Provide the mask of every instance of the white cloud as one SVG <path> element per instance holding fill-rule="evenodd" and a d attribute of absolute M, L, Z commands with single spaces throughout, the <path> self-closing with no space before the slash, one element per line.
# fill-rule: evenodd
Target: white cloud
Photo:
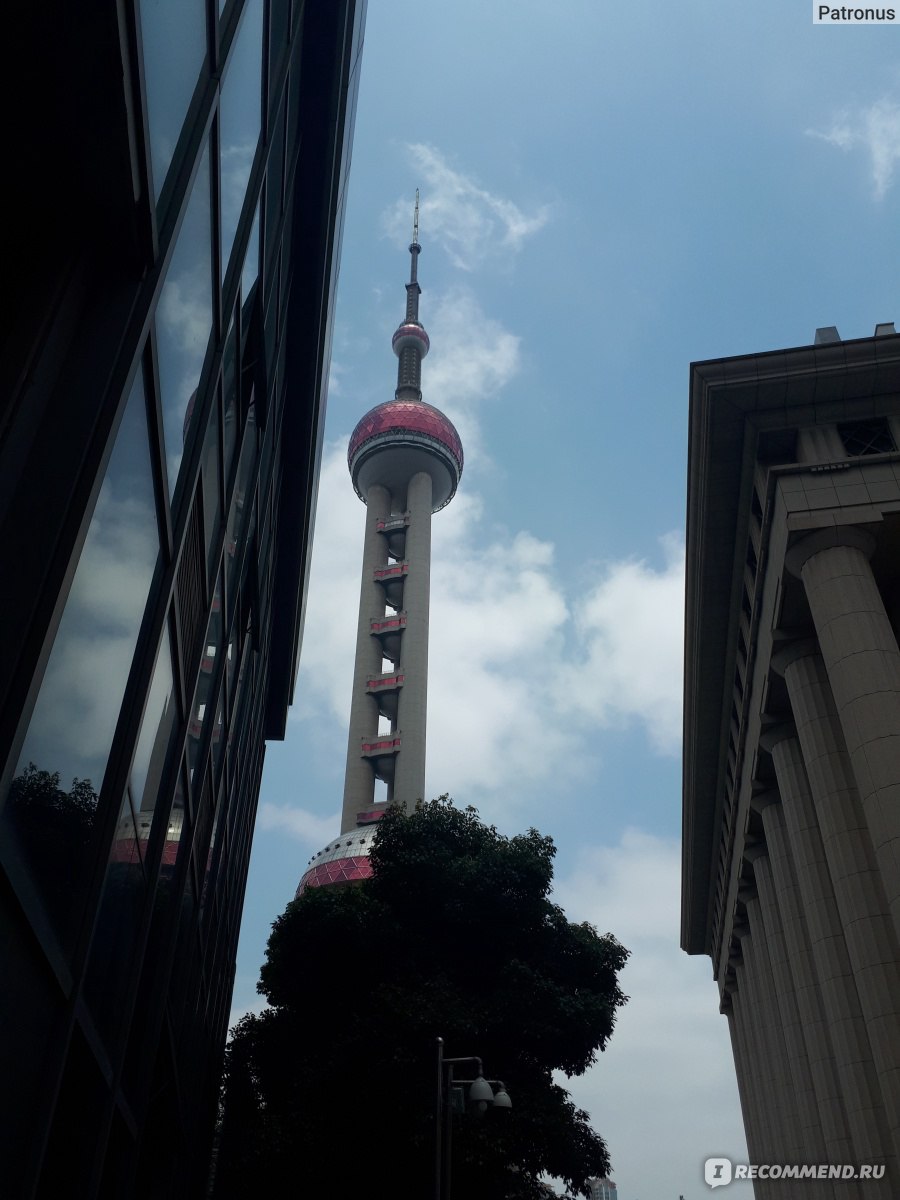
<path fill-rule="evenodd" d="M 427 792 L 449 791 L 480 804 L 492 788 L 509 797 L 565 772 L 570 780 L 588 776 L 597 728 L 642 723 L 655 751 L 676 752 L 680 740 L 684 550 L 680 534 L 661 538 L 664 565 L 658 570 L 642 559 L 606 563 L 577 592 L 566 588 L 555 567 L 553 546 L 520 529 L 502 537 L 486 528 L 476 484 L 488 461 L 481 449 L 480 413 L 515 377 L 520 368 L 520 341 L 499 322 L 486 316 L 469 288 L 456 286 L 432 298 L 428 325 L 435 349 L 427 361 L 427 398 L 454 419 L 466 449 L 467 465 L 461 489 L 451 505 L 435 518 L 433 529 Z M 364 514 L 348 480 L 345 441 L 327 446 L 322 466 L 302 665 L 303 679 L 293 717 L 322 719 L 323 707 L 338 724 L 333 744 L 338 754 L 349 716 Z M 491 798 L 492 820 L 499 815 L 497 795 Z"/>
<path fill-rule="evenodd" d="M 581 592 L 568 591 L 555 568 L 553 545 L 521 530 L 501 539 L 485 530 L 479 496 L 464 489 L 434 521 L 430 629 L 427 791 L 464 795 L 477 805 L 484 790 L 496 789 L 490 819 L 497 819 L 498 796 L 524 795 L 564 769 L 575 778 L 590 769 L 592 736 L 598 729 L 631 723 L 642 724 L 652 747 L 663 754 L 676 751 L 680 734 L 683 579 L 683 546 L 675 535 L 662 539 L 666 558 L 660 570 L 640 560 L 613 561 L 602 568 Z M 328 446 L 323 458 L 301 677 L 292 719 L 331 715 L 336 747 L 346 735 L 356 631 L 364 513 L 347 476 L 345 442 Z"/>
<path fill-rule="evenodd" d="M 89 778 L 98 791 L 113 737 L 159 547 L 149 480 L 132 473 L 117 460 L 101 489 L 20 758 L 20 766 L 32 760 L 42 769 L 60 772 L 63 785 L 69 787 L 74 777 Z"/>
<path fill-rule="evenodd" d="M 427 360 L 425 385 L 427 401 L 443 410 L 456 426 L 462 440 L 469 469 L 481 461 L 483 455 L 478 418 L 478 408 L 500 393 L 519 371 L 521 363 L 520 340 L 497 321 L 486 316 L 470 289 L 458 285 L 431 300 L 427 326 L 434 348 Z"/>
<path fill-rule="evenodd" d="M 455 169 L 436 148 L 422 143 L 408 146 L 410 158 L 421 178 L 420 228 L 422 236 L 441 244 L 457 267 L 470 272 L 481 262 L 499 252 L 518 252 L 526 239 L 540 230 L 549 218 L 549 210 L 545 205 L 529 216 L 512 201 L 484 189 L 472 178 Z M 410 236 L 410 207 L 409 198 L 398 201 L 385 217 L 385 226 L 390 235 L 405 240 Z"/>
<path fill-rule="evenodd" d="M 315 847 L 331 838 L 339 827 L 340 813 L 336 812 L 323 816 L 312 813 L 301 807 L 284 804 L 280 805 L 264 801 L 259 810 L 257 828 L 266 831 L 282 832 L 303 843 Z"/>
<path fill-rule="evenodd" d="M 875 198 L 882 200 L 892 185 L 897 164 L 900 159 L 900 104 L 886 96 L 867 107 L 844 112 L 835 119 L 830 128 L 824 131 L 808 130 L 808 135 L 819 138 L 845 151 L 862 148 L 868 152 Z"/>
<path fill-rule="evenodd" d="M 558 701 L 563 712 L 568 707 L 605 724 L 632 719 L 642 720 L 656 750 L 674 754 L 680 746 L 681 725 L 684 588 L 684 546 L 680 534 L 670 534 L 660 539 L 666 559 L 664 568 L 659 572 L 641 560 L 628 560 L 609 564 L 601 577 L 575 605 L 575 623 L 579 648 L 578 661 L 560 670 Z"/>
<path fill-rule="evenodd" d="M 342 389 L 341 377 L 345 372 L 346 368 L 332 356 L 329 369 L 328 390 L 328 396 L 337 396 L 342 394 Z"/>
<path fill-rule="evenodd" d="M 256 146 L 255 139 L 247 142 L 221 146 L 220 155 L 221 202 L 223 230 L 228 231 L 232 238 L 237 226 L 246 192 Z M 229 244 L 224 247 L 226 258 L 230 255 L 231 245 Z"/>
<path fill-rule="evenodd" d="M 680 852 L 677 840 L 661 838 L 634 827 L 626 829 L 617 845 L 584 847 L 570 876 L 556 881 L 554 897 L 572 921 L 588 920 L 602 932 L 611 931 L 632 953 L 619 982 L 630 999 L 621 1012 L 610 1045 L 584 1077 L 563 1082 L 577 1103 L 591 1114 L 594 1126 L 607 1142 L 616 1178 L 623 1195 L 629 1194 L 628 1164 L 641 1165 L 642 1186 L 658 1195 L 701 1194 L 703 1159 L 719 1153 L 746 1162 L 746 1147 L 732 1132 L 741 1126 L 735 1073 L 726 1019 L 718 1013 L 718 997 L 708 958 L 690 958 L 677 947 L 680 906 Z M 734 1196 L 749 1200 L 749 1185 L 734 1185 Z"/>

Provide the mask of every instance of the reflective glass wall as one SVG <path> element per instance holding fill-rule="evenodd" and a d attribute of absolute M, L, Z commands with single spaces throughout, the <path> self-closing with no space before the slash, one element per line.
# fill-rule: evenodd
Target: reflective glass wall
<path fill-rule="evenodd" d="M 51 172 L 27 184 L 16 228 L 44 251 L 34 260 L 17 332 L 0 364 L 14 382 L 0 422 L 0 567 L 6 635 L 0 648 L 0 922 L 6 935 L 0 946 L 0 1054 L 5 1077 L 22 1081 L 1 1100 L 5 1187 L 28 1198 L 204 1195 L 243 896 L 266 738 L 282 736 L 295 673 L 318 444 L 362 34 L 365 5 L 347 0 L 100 0 L 84 30 L 59 0 L 58 11 L 23 17 L 19 50 L 23 79 L 46 78 L 45 107 L 36 106 L 26 141 L 45 139 L 45 158 L 65 155 L 73 131 L 86 137 L 91 170 L 72 174 L 69 219 L 47 226 Z"/>

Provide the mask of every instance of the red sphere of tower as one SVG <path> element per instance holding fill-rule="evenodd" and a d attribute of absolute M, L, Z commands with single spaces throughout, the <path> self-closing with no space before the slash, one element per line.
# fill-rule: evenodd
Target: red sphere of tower
<path fill-rule="evenodd" d="M 396 398 L 376 406 L 362 417 L 351 436 L 348 451 L 348 464 L 356 493 L 364 500 L 369 486 L 374 483 L 381 484 L 396 494 L 402 494 L 413 475 L 423 471 L 431 475 L 433 488 L 433 512 L 442 508 L 454 497 L 463 469 L 463 452 L 460 437 L 451 421 L 439 410 L 423 401 Z"/>

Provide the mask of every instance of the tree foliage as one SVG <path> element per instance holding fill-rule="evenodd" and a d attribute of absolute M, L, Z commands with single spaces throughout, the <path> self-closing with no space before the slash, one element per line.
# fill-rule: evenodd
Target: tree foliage
<path fill-rule="evenodd" d="M 458 810 L 443 796 L 408 816 L 393 808 L 381 819 L 372 851 L 373 877 L 357 887 L 310 889 L 275 921 L 258 988 L 272 1007 L 239 1023 L 228 1048 L 217 1196 L 277 1195 L 290 1179 L 293 1195 L 353 1195 L 363 1185 L 400 1196 L 428 1196 L 433 1170 L 437 1035 L 443 1036 L 447 1056 L 480 1055 L 488 1077 L 503 1078 L 513 1098 L 513 1110 L 453 1116 L 453 1194 L 469 1199 L 540 1196 L 537 1180 L 546 1171 L 587 1196 L 587 1177 L 607 1173 L 607 1148 L 553 1074 L 581 1075 L 605 1046 L 624 998 L 616 980 L 628 954 L 611 935 L 599 936 L 591 925 L 570 923 L 550 898 L 554 844 L 536 831 L 508 839 L 480 821 L 474 809 Z"/>
<path fill-rule="evenodd" d="M 19 848 L 40 886 L 45 903 L 62 926 L 67 927 L 79 909 L 72 902 L 73 895 L 81 895 L 90 866 L 88 852 L 94 833 L 98 802 L 98 796 L 89 779 L 74 779 L 68 792 L 61 786 L 60 772 L 49 772 L 30 763 L 12 780 L 8 797 L 8 818 L 14 826 Z"/>

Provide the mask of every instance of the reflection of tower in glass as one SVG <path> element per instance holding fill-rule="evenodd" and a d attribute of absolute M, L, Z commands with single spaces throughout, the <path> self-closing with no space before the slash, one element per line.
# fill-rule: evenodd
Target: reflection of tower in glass
<path fill-rule="evenodd" d="M 421 362 L 429 349 L 429 338 L 418 318 L 418 202 L 417 198 L 405 318 L 393 336 L 393 348 L 399 359 L 395 398 L 372 409 L 359 422 L 350 439 L 347 459 L 354 488 L 367 507 L 354 675 L 340 837 L 313 858 L 298 888 L 353 881 L 371 874 L 367 854 L 371 841 L 369 828 L 385 809 L 374 799 L 377 779 L 386 784 L 386 801 L 411 810 L 424 793 L 431 538 L 431 514 L 446 506 L 455 494 L 464 463 L 459 434 L 445 415 L 421 399 Z"/>

